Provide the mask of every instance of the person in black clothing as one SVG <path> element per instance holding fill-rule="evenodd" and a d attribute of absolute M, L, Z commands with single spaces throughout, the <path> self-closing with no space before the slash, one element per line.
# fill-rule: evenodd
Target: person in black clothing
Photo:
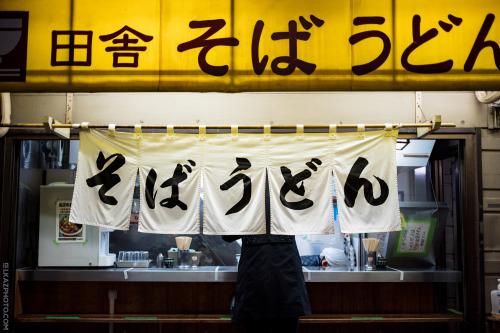
<path fill-rule="evenodd" d="M 300 256 L 296 245 L 294 236 L 270 235 L 270 219 L 268 199 L 268 191 L 266 185 L 266 227 L 267 233 L 263 235 L 235 236 L 223 236 L 224 241 L 231 242 L 242 237 L 242 245 L 240 261 L 238 267 L 237 286 L 234 307 L 231 315 L 232 321 L 247 332 L 299 332 L 299 324 L 298 317 L 312 314 L 307 294 Z"/>

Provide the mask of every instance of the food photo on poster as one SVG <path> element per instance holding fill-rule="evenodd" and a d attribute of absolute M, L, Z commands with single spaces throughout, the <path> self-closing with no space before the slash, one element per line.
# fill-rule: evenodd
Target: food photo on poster
<path fill-rule="evenodd" d="M 69 221 L 69 217 L 71 206 L 71 201 L 67 200 L 59 200 L 56 204 L 57 209 L 56 214 L 56 218 L 58 219 L 58 223 L 56 223 L 56 242 L 84 242 L 86 235 L 86 227 L 85 225 L 73 223 Z"/>

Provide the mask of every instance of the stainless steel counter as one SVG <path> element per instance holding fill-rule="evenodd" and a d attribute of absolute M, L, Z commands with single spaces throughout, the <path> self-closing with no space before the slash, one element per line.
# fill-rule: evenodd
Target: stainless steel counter
<path fill-rule="evenodd" d="M 235 282 L 237 277 L 237 268 L 233 266 L 201 266 L 196 269 L 162 268 L 68 268 L 29 268 L 17 270 L 19 281 L 104 281 L 129 282 Z M 460 282 L 462 278 L 462 272 L 433 267 L 425 268 L 390 268 L 374 271 L 346 271 L 346 267 L 330 267 L 326 269 L 319 267 L 303 267 L 305 282 Z"/>

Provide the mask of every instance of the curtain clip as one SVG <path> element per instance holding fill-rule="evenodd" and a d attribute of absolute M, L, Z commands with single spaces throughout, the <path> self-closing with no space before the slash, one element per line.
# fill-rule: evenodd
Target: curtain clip
<path fill-rule="evenodd" d="M 271 137 L 271 126 L 269 125 L 264 125 L 264 140 L 266 141 L 270 141 Z"/>
<path fill-rule="evenodd" d="M 89 122 L 82 122 L 81 124 L 81 128 L 83 129 L 87 129 L 85 130 L 89 129 Z"/>
<path fill-rule="evenodd" d="M 238 139 L 238 125 L 231 125 L 231 137 L 232 141 L 237 141 Z"/>
<path fill-rule="evenodd" d="M 201 141 L 205 141 L 206 139 L 206 125 L 199 125 L 199 140 Z"/>
<path fill-rule="evenodd" d="M 385 136 L 388 137 L 393 136 L 393 127 L 392 123 L 386 123 L 385 126 Z"/>
<path fill-rule="evenodd" d="M 115 136 L 116 128 L 116 124 L 109 124 L 108 129 L 108 134 L 110 137 L 114 137 Z"/>
<path fill-rule="evenodd" d="M 167 126 L 166 130 L 167 136 L 167 140 L 173 140 L 175 139 L 174 130 L 174 125 L 170 124 L 168 125 Z"/>
<path fill-rule="evenodd" d="M 329 127 L 329 139 L 331 139 L 333 140 L 337 138 L 337 125 L 335 124 L 330 124 Z"/>
<path fill-rule="evenodd" d="M 134 127 L 134 132 L 138 138 L 141 138 L 142 132 L 142 125 L 140 124 L 135 124 Z"/>
<path fill-rule="evenodd" d="M 365 137 L 365 125 L 363 124 L 358 124 L 357 127 L 357 138 L 362 139 L 366 138 Z"/>
<path fill-rule="evenodd" d="M 296 127 L 296 134 L 297 140 L 301 141 L 304 140 L 304 125 L 302 124 L 297 124 Z"/>

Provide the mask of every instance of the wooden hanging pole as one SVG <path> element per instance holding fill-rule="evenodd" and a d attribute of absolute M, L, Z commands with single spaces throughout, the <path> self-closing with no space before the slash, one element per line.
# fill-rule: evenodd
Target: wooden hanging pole
<path fill-rule="evenodd" d="M 25 123 L 14 123 L 12 124 L 0 124 L 0 127 L 21 128 L 38 128 L 42 129 L 45 128 L 45 124 Z M 400 128 L 436 128 L 436 126 L 431 123 L 414 123 L 412 124 L 393 124 L 393 129 Z M 52 129 L 62 128 L 77 129 L 82 128 L 80 124 L 51 124 Z M 237 129 L 263 129 L 264 125 L 239 125 Z M 328 129 L 330 125 L 326 125 L 304 125 L 304 129 Z M 271 125 L 271 128 L 276 129 L 295 129 L 297 125 Z M 206 128 L 214 130 L 221 129 L 231 129 L 231 125 L 225 125 L 213 126 L 207 125 Z M 141 129 L 166 129 L 165 125 L 161 126 L 157 125 L 142 125 Z M 198 129 L 200 126 L 186 125 L 175 125 L 174 129 Z M 337 128 L 357 128 L 359 124 L 336 124 Z M 365 128 L 385 128 L 386 124 L 364 124 Z M 110 125 L 94 124 L 88 124 L 88 128 L 99 129 L 97 128 L 105 129 Z M 134 129 L 135 125 L 116 125 L 116 128 L 129 129 Z M 441 123 L 439 127 L 456 127 L 455 123 Z"/>

